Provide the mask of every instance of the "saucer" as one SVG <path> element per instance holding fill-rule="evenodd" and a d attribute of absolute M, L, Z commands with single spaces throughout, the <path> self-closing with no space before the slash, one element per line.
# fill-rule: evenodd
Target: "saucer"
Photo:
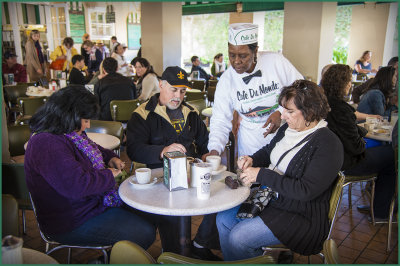
<path fill-rule="evenodd" d="M 218 169 L 214 171 L 212 171 L 212 175 L 217 175 L 223 172 L 227 169 L 227 166 L 223 165 L 220 165 Z"/>
<path fill-rule="evenodd" d="M 134 187 L 138 189 L 144 189 L 148 188 L 157 183 L 158 179 L 157 177 L 151 177 L 150 182 L 145 184 L 141 184 L 137 182 L 136 176 L 133 176 L 129 178 L 129 180 L 130 184 Z"/>

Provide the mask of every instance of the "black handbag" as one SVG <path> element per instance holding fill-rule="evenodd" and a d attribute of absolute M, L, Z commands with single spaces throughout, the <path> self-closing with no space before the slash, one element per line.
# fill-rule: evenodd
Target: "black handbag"
<path fill-rule="evenodd" d="M 277 192 L 273 191 L 272 189 L 268 187 L 263 186 L 255 189 L 251 191 L 250 195 L 245 202 L 243 202 L 239 209 L 237 213 L 236 218 L 253 218 L 259 215 L 263 210 L 267 206 L 271 200 L 276 200 L 279 196 Z M 292 150 L 310 139 L 319 129 L 308 135 L 293 147 L 284 153 L 282 154 L 274 168 L 275 169 L 286 155 Z"/>

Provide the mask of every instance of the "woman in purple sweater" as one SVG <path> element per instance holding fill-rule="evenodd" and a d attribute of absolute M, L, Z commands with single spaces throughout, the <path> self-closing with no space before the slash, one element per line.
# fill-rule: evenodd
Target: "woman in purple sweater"
<path fill-rule="evenodd" d="M 111 245 L 120 240 L 129 240 L 138 244 L 146 249 L 155 241 L 155 229 L 151 224 L 131 212 L 128 207 L 125 207 L 119 198 L 114 177 L 118 175 L 125 164 L 119 159 L 115 153 L 92 142 L 85 133 L 85 129 L 90 127 L 90 119 L 96 118 L 99 112 L 98 99 L 82 86 L 69 86 L 53 94 L 48 101 L 30 120 L 30 127 L 33 133 L 29 141 L 25 155 L 25 170 L 28 189 L 36 206 L 38 219 L 42 231 L 52 239 L 64 244 L 77 245 Z"/>

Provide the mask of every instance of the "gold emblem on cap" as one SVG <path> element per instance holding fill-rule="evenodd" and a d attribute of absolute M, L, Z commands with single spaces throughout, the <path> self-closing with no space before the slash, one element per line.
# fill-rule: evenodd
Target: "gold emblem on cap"
<path fill-rule="evenodd" d="M 178 78 L 180 79 L 184 79 L 184 74 L 180 71 L 177 75 Z"/>

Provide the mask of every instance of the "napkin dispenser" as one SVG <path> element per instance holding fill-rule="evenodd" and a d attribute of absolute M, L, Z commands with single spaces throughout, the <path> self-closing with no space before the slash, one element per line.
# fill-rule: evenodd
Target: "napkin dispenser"
<path fill-rule="evenodd" d="M 187 168 L 186 155 L 180 152 L 176 151 L 177 152 L 168 152 L 164 153 L 163 158 L 164 185 L 171 191 L 179 190 L 188 188 Z"/>

